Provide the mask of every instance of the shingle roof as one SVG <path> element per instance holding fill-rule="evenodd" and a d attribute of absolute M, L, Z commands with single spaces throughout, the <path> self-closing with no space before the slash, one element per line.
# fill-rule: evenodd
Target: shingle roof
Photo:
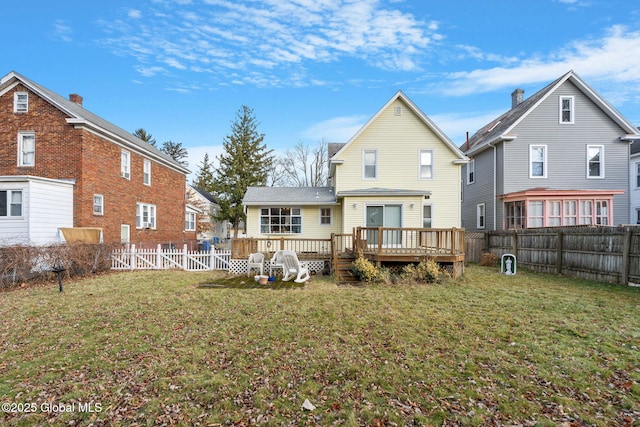
<path fill-rule="evenodd" d="M 332 188 L 326 187 L 248 187 L 243 200 L 243 205 L 263 205 L 267 204 L 288 205 L 323 205 L 336 203 L 336 198 L 335 193 Z"/>
<path fill-rule="evenodd" d="M 138 138 L 131 133 L 117 126 L 89 111 L 81 106 L 27 78 L 13 71 L 0 79 L 0 92 L 12 84 L 17 80 L 21 82 L 31 90 L 50 102 L 72 118 L 72 123 L 86 121 L 96 126 L 104 131 L 108 135 L 115 136 L 129 145 L 133 148 L 143 152 L 155 158 L 165 164 L 186 174 L 191 173 L 188 169 L 165 153 L 148 143 Z"/>

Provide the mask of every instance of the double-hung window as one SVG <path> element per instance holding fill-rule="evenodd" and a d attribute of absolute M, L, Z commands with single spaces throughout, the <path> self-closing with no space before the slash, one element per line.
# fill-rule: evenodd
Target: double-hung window
<path fill-rule="evenodd" d="M 156 206 L 151 204 L 141 203 L 137 203 L 136 208 L 136 228 L 147 228 L 156 229 Z"/>
<path fill-rule="evenodd" d="M 28 92 L 14 92 L 14 113 L 24 113 L 28 112 Z"/>
<path fill-rule="evenodd" d="M 467 184 L 473 184 L 475 181 L 475 161 L 473 158 L 467 165 Z"/>
<path fill-rule="evenodd" d="M 485 211 L 486 211 L 484 202 L 482 203 L 477 205 L 477 228 L 480 229 L 484 229 L 485 227 L 486 218 Z"/>
<path fill-rule="evenodd" d="M 609 225 L 609 217 L 608 200 L 596 200 L 596 224 L 601 225 Z"/>
<path fill-rule="evenodd" d="M 96 215 L 104 215 L 104 196 L 99 194 L 94 194 L 93 199 L 93 214 Z"/>
<path fill-rule="evenodd" d="M 422 179 L 429 179 L 433 178 L 433 151 L 429 150 L 421 150 L 419 155 L 420 159 L 420 163 L 419 178 Z"/>
<path fill-rule="evenodd" d="M 330 208 L 321 208 L 320 211 L 320 224 L 323 225 L 331 225 L 332 223 L 332 209 Z"/>
<path fill-rule="evenodd" d="M 32 132 L 20 132 L 18 135 L 18 166 L 35 166 L 35 134 Z"/>
<path fill-rule="evenodd" d="M 547 178 L 547 145 L 531 145 L 530 148 L 529 158 L 530 160 L 530 178 Z"/>
<path fill-rule="evenodd" d="M 586 160 L 587 178 L 605 178 L 604 169 L 604 146 L 598 145 L 587 145 L 587 158 Z"/>
<path fill-rule="evenodd" d="M 593 201 L 589 200 L 579 200 L 579 225 L 588 225 L 593 224 Z"/>
<path fill-rule="evenodd" d="M 147 159 L 143 159 L 143 183 L 146 185 L 151 185 L 151 161 Z"/>
<path fill-rule="evenodd" d="M 22 217 L 22 190 L 2 190 L 0 193 L 0 217 Z"/>
<path fill-rule="evenodd" d="M 635 182 L 636 188 L 640 189 L 640 162 L 636 162 L 638 163 L 635 163 Z"/>
<path fill-rule="evenodd" d="M 185 231 L 195 231 L 196 229 L 196 213 L 192 212 L 186 212 L 185 221 Z"/>
<path fill-rule="evenodd" d="M 561 96 L 559 99 L 559 120 L 560 124 L 574 124 L 575 117 L 574 104 L 574 98 L 571 96 Z"/>
<path fill-rule="evenodd" d="M 528 212 L 529 215 L 528 220 L 528 228 L 543 227 L 544 225 L 544 201 L 529 201 Z"/>
<path fill-rule="evenodd" d="M 377 154 L 377 150 L 363 150 L 363 179 L 378 179 L 377 157 L 378 158 Z"/>
<path fill-rule="evenodd" d="M 570 200 L 568 201 L 564 201 L 563 225 L 569 226 L 577 224 L 577 200 Z"/>
<path fill-rule="evenodd" d="M 121 177 L 125 178 L 126 179 L 130 179 L 131 175 L 130 157 L 130 153 L 127 151 L 122 150 L 121 153 Z"/>

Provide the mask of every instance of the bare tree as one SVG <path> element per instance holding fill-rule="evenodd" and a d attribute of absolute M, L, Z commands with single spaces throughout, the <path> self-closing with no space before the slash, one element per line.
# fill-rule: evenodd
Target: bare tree
<path fill-rule="evenodd" d="M 323 139 L 314 146 L 306 145 L 303 141 L 299 141 L 292 150 L 287 150 L 284 155 L 280 160 L 279 165 L 282 169 L 283 178 L 286 183 L 292 186 L 307 187 L 318 187 L 325 186 L 327 182 L 328 168 L 328 154 L 327 150 L 328 142 Z"/>

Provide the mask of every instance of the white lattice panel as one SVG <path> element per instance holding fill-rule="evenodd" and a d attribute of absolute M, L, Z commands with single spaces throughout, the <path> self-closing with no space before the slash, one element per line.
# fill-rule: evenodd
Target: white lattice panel
<path fill-rule="evenodd" d="M 248 259 L 231 259 L 230 262 L 229 273 L 238 275 L 247 273 Z M 318 273 L 323 271 L 325 267 L 325 260 L 312 260 L 308 261 L 302 261 L 308 265 L 310 272 Z M 264 269 L 266 275 L 268 273 L 271 262 L 269 261 L 265 261 L 265 265 Z"/>

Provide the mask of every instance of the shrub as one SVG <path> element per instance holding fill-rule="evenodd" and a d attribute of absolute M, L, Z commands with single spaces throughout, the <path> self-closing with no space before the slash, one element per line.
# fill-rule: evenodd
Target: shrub
<path fill-rule="evenodd" d="M 354 261 L 352 267 L 352 272 L 358 279 L 367 283 L 371 283 L 380 279 L 381 275 L 380 269 L 370 262 L 370 261 L 363 257 L 360 257 Z"/>
<path fill-rule="evenodd" d="M 480 264 L 483 266 L 495 266 L 497 265 L 499 261 L 499 257 L 495 254 L 490 252 L 487 252 L 483 253 L 482 258 Z"/>
<path fill-rule="evenodd" d="M 434 283 L 439 279 L 441 272 L 438 263 L 432 259 L 422 260 L 419 264 L 408 264 L 402 268 L 401 276 L 403 280 L 410 281 L 430 283 Z"/>

